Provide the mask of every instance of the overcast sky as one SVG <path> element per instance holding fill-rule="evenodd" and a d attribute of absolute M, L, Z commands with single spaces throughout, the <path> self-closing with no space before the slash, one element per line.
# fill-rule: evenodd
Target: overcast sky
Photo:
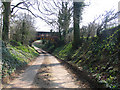
<path fill-rule="evenodd" d="M 83 14 L 83 16 L 82 25 L 86 25 L 90 22 L 91 22 L 100 15 L 104 13 L 106 12 L 104 11 L 108 11 L 112 9 L 113 10 L 114 8 L 117 12 L 118 10 L 118 4 L 119 0 L 85 0 L 86 4 L 90 4 L 90 5 L 85 7 Z M 36 30 L 40 31 L 45 30 L 45 31 L 49 31 L 50 29 L 50 27 L 46 25 L 43 21 L 41 22 L 38 20 L 37 22 L 39 23 L 36 23 L 36 26 L 39 28 Z"/>
<path fill-rule="evenodd" d="M 108 11 L 112 9 L 116 9 L 114 10 L 118 11 L 118 4 L 119 0 L 85 0 L 85 3 L 88 4 L 89 4 L 90 1 L 90 5 L 85 7 L 84 12 L 83 10 L 83 14 L 82 18 L 83 16 L 82 25 L 87 25 L 87 23 L 91 22 L 97 17 L 102 14 L 106 11 Z M 35 24 L 37 28 L 37 31 L 44 31 L 42 30 L 46 31 L 50 31 L 51 28 L 43 21 L 39 19 L 36 19 L 36 24 Z M 13 0 L 13 3 L 18 3 L 18 0 Z"/>
<path fill-rule="evenodd" d="M 106 12 L 104 11 L 108 11 L 112 9 L 112 10 L 115 9 L 117 13 L 118 9 L 118 4 L 119 0 L 85 0 L 86 2 L 90 1 L 90 6 L 89 6 L 84 9 L 83 18 L 83 22 L 82 20 L 83 24 L 84 25 L 85 25 L 89 22 L 93 21 L 94 19 L 95 18 L 104 13 Z"/>

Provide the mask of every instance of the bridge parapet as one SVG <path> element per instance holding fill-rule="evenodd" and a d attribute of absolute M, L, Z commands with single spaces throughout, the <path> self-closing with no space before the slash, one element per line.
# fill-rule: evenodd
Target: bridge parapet
<path fill-rule="evenodd" d="M 36 39 L 39 40 L 48 40 L 55 41 L 55 42 L 59 39 L 58 34 L 59 36 L 58 32 L 37 32 L 36 35 Z"/>

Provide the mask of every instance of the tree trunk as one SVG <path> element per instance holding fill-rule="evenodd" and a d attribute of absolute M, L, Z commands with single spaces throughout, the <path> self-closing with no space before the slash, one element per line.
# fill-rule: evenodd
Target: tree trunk
<path fill-rule="evenodd" d="M 26 27 L 25 29 L 26 24 L 25 26 L 25 21 L 23 19 L 22 25 L 21 34 L 22 32 L 21 43 L 22 45 L 25 44 L 25 33 Z"/>
<path fill-rule="evenodd" d="M 4 8 L 3 19 L 3 23 L 2 36 L 3 41 L 8 42 L 9 40 L 9 36 L 8 38 L 9 34 L 9 31 L 10 27 L 9 29 L 10 25 L 10 13 L 11 15 L 10 8 L 11 2 L 3 2 Z"/>
<path fill-rule="evenodd" d="M 78 48 L 78 47 L 80 44 L 80 31 L 79 27 L 80 19 L 80 15 L 81 11 L 80 10 L 82 2 L 74 2 L 73 5 L 74 3 L 73 9 L 74 7 L 74 14 L 73 18 L 74 22 L 74 33 L 73 44 L 73 48 Z"/>
<path fill-rule="evenodd" d="M 3 18 L 3 14 L 2 16 L 3 9 L 1 9 L 1 20 L 0 31 L 0 37 L 2 40 L 2 24 L 3 20 L 2 22 Z"/>
<path fill-rule="evenodd" d="M 61 29 L 59 25 L 59 39 L 62 40 L 61 33 Z"/>

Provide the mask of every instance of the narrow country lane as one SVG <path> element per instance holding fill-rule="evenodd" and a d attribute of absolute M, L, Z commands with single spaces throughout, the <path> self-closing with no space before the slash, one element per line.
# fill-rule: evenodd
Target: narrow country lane
<path fill-rule="evenodd" d="M 26 69 L 24 73 L 23 73 L 18 77 L 9 83 L 9 85 L 5 88 L 89 88 L 89 86 L 84 84 L 84 83 L 79 81 L 78 83 L 77 79 L 68 71 L 70 70 L 68 70 L 62 65 L 61 64 L 55 57 L 49 54 L 42 50 L 35 47 L 35 49 L 37 49 L 40 54 L 40 56 L 36 58 L 36 59 L 31 66 Z"/>
<path fill-rule="evenodd" d="M 39 69 L 34 82 L 33 85 L 35 85 L 34 89 L 35 88 L 79 88 L 79 85 L 76 85 L 76 83 L 74 79 L 74 77 L 72 77 L 70 73 L 66 70 L 64 66 L 62 66 L 58 60 L 53 56 L 49 55 L 51 54 L 46 54 L 42 65 L 40 69 Z"/>
<path fill-rule="evenodd" d="M 40 56 L 36 58 L 36 59 L 32 64 L 32 65 L 25 70 L 24 73 L 23 73 L 15 79 L 9 83 L 9 85 L 5 88 L 31 88 L 32 86 L 32 84 L 34 80 L 35 76 L 37 73 L 37 72 L 41 65 L 44 59 L 44 55 L 42 54 L 40 54 Z"/>

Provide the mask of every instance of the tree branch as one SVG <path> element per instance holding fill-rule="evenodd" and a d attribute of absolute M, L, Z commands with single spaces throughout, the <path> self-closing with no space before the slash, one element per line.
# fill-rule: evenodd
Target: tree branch
<path fill-rule="evenodd" d="M 16 5 L 12 5 L 10 6 L 14 6 L 11 11 L 12 14 L 13 10 L 21 4 L 25 3 L 26 2 L 21 2 Z"/>
<path fill-rule="evenodd" d="M 20 7 L 16 7 L 22 9 L 29 11 L 32 15 L 36 17 L 36 16 L 32 11 L 27 8 Z"/>

